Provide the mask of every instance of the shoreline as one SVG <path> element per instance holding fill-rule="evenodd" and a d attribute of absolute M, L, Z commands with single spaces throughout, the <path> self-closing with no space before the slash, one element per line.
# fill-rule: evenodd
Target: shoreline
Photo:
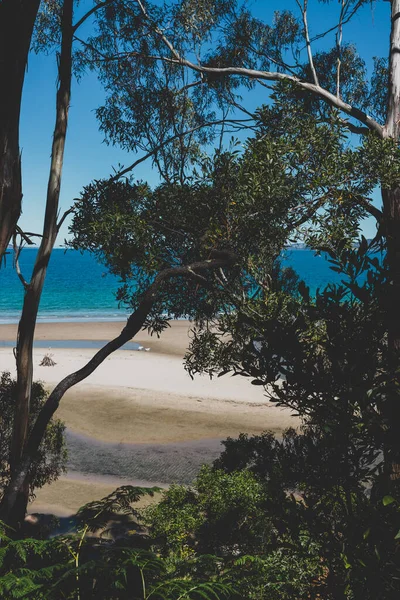
<path fill-rule="evenodd" d="M 76 477 L 65 476 L 37 491 L 37 498 L 28 511 L 36 513 L 39 507 L 50 506 L 58 511 L 73 511 L 81 505 L 110 493 L 114 487 L 98 477 L 111 476 L 126 484 L 136 480 L 190 483 L 203 461 L 210 464 L 221 451 L 220 441 L 229 437 L 237 437 L 239 433 L 258 434 L 269 429 L 279 435 L 285 428 L 298 426 L 299 422 L 288 409 L 280 408 L 266 398 L 264 390 L 252 385 L 247 378 L 226 376 L 210 380 L 207 376 L 196 376 L 193 381 L 184 369 L 183 358 L 190 341 L 190 322 L 175 320 L 159 339 L 142 331 L 132 341 L 150 349 L 147 353 L 134 350 L 118 350 L 108 358 L 90 377 L 67 392 L 56 414 L 66 425 L 70 449 L 69 468 Z M 119 334 L 125 322 L 111 322 L 89 323 L 76 322 L 72 323 L 38 323 L 35 339 L 47 341 L 56 365 L 51 367 L 38 366 L 47 349 L 34 348 L 34 379 L 42 381 L 49 391 L 68 374 L 79 369 L 91 359 L 96 350 L 85 348 L 51 348 L 51 340 L 109 340 Z M 15 376 L 15 361 L 11 347 L 0 349 L 0 367 Z M 0 325 L 0 340 L 15 339 L 16 325 Z M 83 479 L 76 480 L 77 471 Z"/>
<path fill-rule="evenodd" d="M 43 323 L 38 321 L 35 331 L 35 341 L 67 340 L 71 341 L 86 340 L 100 341 L 105 340 L 109 341 L 118 335 L 126 324 L 126 318 L 116 321 L 67 321 Z M 162 333 L 160 339 L 155 335 L 151 336 L 145 331 L 141 331 L 130 341 L 149 348 L 154 352 L 183 357 L 190 340 L 189 333 L 191 326 L 191 322 L 187 320 L 172 320 L 168 328 Z M 18 324 L 0 324 L 0 341 L 11 342 L 16 341 Z"/>

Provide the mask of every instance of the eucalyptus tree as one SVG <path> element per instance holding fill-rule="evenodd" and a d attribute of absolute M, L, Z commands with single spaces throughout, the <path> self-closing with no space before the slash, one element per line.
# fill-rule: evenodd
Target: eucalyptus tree
<path fill-rule="evenodd" d="M 258 86 L 265 95 L 265 102 L 279 100 L 295 118 L 294 106 L 301 102 L 307 111 L 326 121 L 335 110 L 344 134 L 350 132 L 369 148 L 369 159 L 373 165 L 373 182 L 381 189 L 382 209 L 376 209 L 370 201 L 370 196 L 356 195 L 352 202 L 377 217 L 378 230 L 387 247 L 386 260 L 391 283 L 384 305 L 387 332 L 392 353 L 390 369 L 396 372 L 400 347 L 400 209 L 399 141 L 400 85 L 400 0 L 373 2 L 369 0 L 342 0 L 337 3 L 337 17 L 321 32 L 312 32 L 309 23 L 315 3 L 308 0 L 288 1 L 270 25 L 255 17 L 249 8 L 233 0 L 178 1 L 171 4 L 138 0 L 122 0 L 99 15 L 97 29 L 84 43 L 84 63 L 99 69 L 108 95 L 105 105 L 97 111 L 101 126 L 109 141 L 130 149 L 145 147 L 151 137 L 170 142 L 168 159 L 163 162 L 164 176 L 176 177 L 178 167 L 173 154 L 183 149 L 189 161 L 197 156 L 190 154 L 192 132 L 202 132 L 206 126 L 215 127 L 220 119 L 234 121 L 234 127 L 241 126 L 238 115 L 253 120 L 254 113 L 240 97 Z M 346 42 L 346 27 L 353 18 L 379 4 L 384 8 L 387 25 L 387 58 L 375 58 L 373 75 L 368 81 L 366 61 L 358 55 L 355 45 Z M 397 478 L 400 471 L 400 446 L 398 432 L 400 420 L 400 403 L 397 393 L 393 393 L 386 404 L 388 477 Z M 176 116 L 185 113 L 189 120 L 176 127 Z M 163 160 L 164 145 L 154 155 L 154 161 Z"/>
<path fill-rule="evenodd" d="M 67 131 L 72 77 L 79 72 L 82 60 L 75 46 L 84 42 L 79 36 L 82 26 L 98 12 L 105 11 L 111 2 L 92 2 L 82 10 L 78 1 L 68 0 L 17 1 L 2 0 L 0 4 L 0 73 L 4 87 L 0 100 L 0 257 L 6 250 L 11 239 L 13 243 L 16 270 L 24 290 L 23 308 L 18 328 L 15 354 L 17 366 L 16 404 L 13 441 L 10 456 L 11 473 L 17 471 L 26 446 L 31 402 L 33 369 L 32 352 L 35 328 L 40 301 L 50 258 L 60 228 L 70 211 L 59 217 L 59 200 L 63 162 Z M 22 203 L 21 161 L 19 143 L 19 120 L 24 78 L 30 46 L 36 51 L 56 52 L 57 56 L 58 80 L 56 99 L 56 117 L 53 135 L 43 228 L 41 233 L 23 231 L 18 224 Z M 33 271 L 29 277 L 19 269 L 19 256 L 24 243 L 32 244 L 32 236 L 38 236 L 40 243 Z M 25 511 L 28 496 L 29 482 L 25 481 L 18 496 L 15 521 L 20 521 Z"/>

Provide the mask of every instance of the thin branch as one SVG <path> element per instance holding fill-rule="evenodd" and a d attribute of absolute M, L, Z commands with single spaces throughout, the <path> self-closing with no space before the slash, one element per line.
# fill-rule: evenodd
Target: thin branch
<path fill-rule="evenodd" d="M 329 194 L 326 194 L 316 200 L 311 207 L 309 207 L 305 214 L 293 221 L 290 225 L 291 230 L 297 229 L 309 221 L 322 206 L 327 199 Z M 296 208 L 296 212 L 298 212 L 297 210 Z"/>
<path fill-rule="evenodd" d="M 353 17 L 361 6 L 363 4 L 364 0 L 359 0 L 347 17 L 343 19 L 342 24 L 343 25 L 347 24 Z M 336 31 L 339 25 L 335 25 L 330 28 L 319 34 L 318 34 L 310 39 L 311 43 L 326 36 L 334 31 Z"/>
<path fill-rule="evenodd" d="M 169 49 L 171 53 L 174 57 L 180 64 L 181 61 L 181 57 L 178 51 L 174 47 L 172 43 L 169 40 L 159 28 L 158 26 L 153 23 L 143 5 L 141 0 L 136 0 L 137 3 L 144 17 L 151 23 L 154 30 L 160 37 L 164 43 Z"/>
<path fill-rule="evenodd" d="M 308 0 L 304 0 L 302 7 L 300 1 L 296 0 L 296 4 L 297 3 L 302 14 L 304 27 L 304 35 L 306 43 L 306 46 L 309 64 L 315 86 L 319 86 L 319 82 L 317 74 L 314 63 L 309 33 L 307 14 Z"/>
<path fill-rule="evenodd" d="M 232 124 L 237 124 L 251 122 L 253 119 L 233 119 L 226 121 L 220 118 L 220 120 L 203 123 L 183 132 L 180 132 L 164 141 L 141 157 L 129 166 L 118 172 L 110 178 L 110 181 L 114 181 L 118 179 L 131 171 L 140 164 L 153 156 L 164 148 L 168 144 L 187 135 L 206 127 L 218 125 L 228 122 Z"/>
<path fill-rule="evenodd" d="M 93 14 L 98 11 L 98 10 L 114 3 L 114 0 L 105 0 L 105 1 L 98 4 L 93 7 L 72 27 L 73 34 L 92 14 Z"/>
<path fill-rule="evenodd" d="M 17 235 L 18 234 L 14 233 L 13 238 L 14 260 L 14 266 L 17 274 L 25 290 L 30 286 L 23 276 L 20 268 L 19 261 L 19 257 L 23 247 L 23 242 L 21 238 L 21 242 L 18 246 L 17 241 Z"/>
<path fill-rule="evenodd" d="M 248 45 L 248 46 L 254 54 L 261 58 L 267 59 L 270 63 L 271 62 L 279 67 L 283 68 L 290 72 L 294 75 L 295 73 L 295 69 L 299 67 L 299 65 L 298 64 L 292 65 L 290 65 L 284 62 L 279 61 L 264 52 L 259 51 L 256 47 L 251 44 Z"/>
<path fill-rule="evenodd" d="M 57 231 L 58 233 L 66 218 L 75 211 L 76 205 L 76 203 L 74 203 L 74 204 L 72 207 L 65 211 L 60 220 L 58 221 L 57 226 Z M 79 202 L 79 199 L 75 199 L 78 200 Z"/>
<path fill-rule="evenodd" d="M 203 78 L 200 78 L 202 79 L 190 83 L 185 85 L 174 92 L 175 94 L 179 94 L 184 92 L 191 88 L 196 87 L 203 84 Z"/>
<path fill-rule="evenodd" d="M 341 63 L 341 49 L 343 34 L 343 19 L 345 11 L 345 0 L 341 0 L 341 8 L 338 27 L 336 35 L 337 60 L 337 65 L 336 88 L 336 95 L 338 99 L 340 96 L 340 85 Z"/>
<path fill-rule="evenodd" d="M 28 232 L 24 232 L 17 224 L 16 229 L 16 233 L 18 233 L 25 242 L 29 245 L 33 245 L 35 243 L 29 238 L 32 237 L 43 237 L 39 234 L 32 233 Z"/>
<path fill-rule="evenodd" d="M 367 127 L 358 126 L 344 119 L 340 119 L 341 124 L 345 127 L 352 133 L 361 135 L 365 135 L 369 133 L 370 129 Z"/>
<path fill-rule="evenodd" d="M 124 58 L 137 57 L 143 57 L 142 53 L 135 51 L 131 51 L 119 52 L 109 56 L 103 53 L 97 48 L 90 43 L 75 35 L 74 36 L 74 40 L 78 42 L 84 46 L 91 51 L 99 55 L 98 62 L 110 62 L 120 60 Z M 145 58 L 151 60 L 169 62 L 176 64 L 179 62 L 175 59 L 169 59 L 161 55 L 146 55 Z"/>

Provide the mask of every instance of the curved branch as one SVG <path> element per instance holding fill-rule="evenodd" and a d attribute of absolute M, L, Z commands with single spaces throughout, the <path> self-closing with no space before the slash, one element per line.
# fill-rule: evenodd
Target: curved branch
<path fill-rule="evenodd" d="M 345 119 L 340 119 L 341 124 L 345 127 L 352 133 L 358 134 L 360 135 L 364 135 L 368 134 L 370 130 L 368 127 L 358 126 L 350 122 Z"/>
<path fill-rule="evenodd" d="M 23 241 L 21 240 L 20 244 L 18 247 L 17 240 L 17 235 L 18 234 L 14 233 L 13 238 L 14 260 L 14 266 L 17 274 L 23 286 L 25 291 L 27 290 L 29 285 L 28 283 L 23 276 L 23 275 L 20 268 L 19 262 L 19 258 L 22 248 Z"/>
<path fill-rule="evenodd" d="M 58 232 L 68 216 L 73 213 L 74 213 L 76 207 L 76 203 L 80 200 L 76 198 L 76 202 L 68 209 L 64 212 L 57 224 L 57 232 Z"/>
<path fill-rule="evenodd" d="M 308 0 L 303 0 L 303 8 L 301 5 L 299 0 L 296 1 L 302 14 L 304 29 L 304 35 L 306 43 L 306 46 L 309 64 L 315 85 L 319 87 L 319 82 L 318 77 L 314 63 L 309 32 L 307 14 Z"/>
<path fill-rule="evenodd" d="M 364 197 L 365 196 L 354 196 L 353 199 L 372 216 L 375 218 L 378 223 L 381 223 L 383 219 L 383 215 L 382 211 L 375 207 L 369 199 Z"/>
<path fill-rule="evenodd" d="M 350 13 L 348 13 L 346 17 L 342 20 L 342 26 L 350 22 L 350 21 L 357 12 L 362 5 L 362 4 L 364 0 L 358 0 L 357 4 L 352 8 Z M 339 24 L 333 26 L 321 33 L 316 35 L 312 38 L 309 40 L 312 42 L 323 38 L 329 34 L 330 33 L 338 29 L 339 25 Z"/>
<path fill-rule="evenodd" d="M 138 307 L 129 317 L 126 325 L 119 335 L 99 350 L 87 364 L 77 371 L 68 375 L 54 388 L 41 410 L 32 429 L 19 464 L 15 468 L 10 482 L 5 492 L 1 503 L 0 512 L 1 518 L 6 521 L 13 508 L 18 493 L 28 476 L 30 468 L 45 433 L 46 429 L 62 398 L 69 389 L 85 379 L 90 375 L 103 363 L 105 359 L 131 339 L 142 329 L 144 323 L 154 304 L 159 289 L 165 281 L 178 277 L 184 277 L 193 280 L 202 285 L 208 285 L 208 282 L 201 273 L 220 268 L 233 266 L 236 261 L 235 255 L 229 251 L 212 251 L 210 259 L 196 262 L 189 265 L 166 269 L 159 273 L 144 295 Z"/>
<path fill-rule="evenodd" d="M 337 108 L 367 126 L 369 130 L 373 131 L 383 138 L 383 127 L 369 115 L 363 111 L 349 104 L 322 87 L 311 83 L 305 82 L 294 76 L 284 74 L 276 72 L 271 72 L 261 71 L 239 67 L 222 67 L 220 68 L 197 65 L 186 59 L 182 58 L 179 63 L 195 71 L 206 74 L 226 76 L 235 75 L 256 79 L 271 81 L 286 81 L 291 82 L 300 88 L 313 94 L 324 100 L 332 106 Z"/>
<path fill-rule="evenodd" d="M 232 119 L 228 120 L 220 119 L 219 120 L 207 122 L 196 126 L 185 131 L 176 134 L 172 136 L 158 145 L 127 167 L 118 172 L 110 178 L 110 181 L 114 181 L 133 170 L 135 168 L 140 164 L 153 156 L 167 145 L 178 139 L 180 139 L 201 129 L 207 127 L 229 123 L 234 124 L 247 123 L 255 120 L 253 119 Z"/>
<path fill-rule="evenodd" d="M 381 125 L 365 112 L 347 103 L 316 83 L 312 83 L 306 82 L 293 75 L 276 72 L 263 71 L 241 67 L 209 67 L 194 63 L 180 55 L 172 43 L 158 27 L 153 22 L 153 29 L 171 53 L 173 57 L 162 57 L 161 60 L 164 60 L 185 66 L 194 71 L 203 74 L 226 76 L 235 75 L 253 79 L 257 79 L 271 81 L 291 82 L 300 88 L 313 94 L 324 100 L 330 105 L 353 117 L 383 138 L 384 133 L 384 129 Z M 141 0 L 136 1 L 143 15 L 147 20 L 151 20 L 142 3 Z"/>
<path fill-rule="evenodd" d="M 93 7 L 84 15 L 82 17 L 73 27 L 72 29 L 73 33 L 93 14 L 98 11 L 98 10 L 114 3 L 114 0 L 105 0 L 105 1 L 98 4 Z"/>

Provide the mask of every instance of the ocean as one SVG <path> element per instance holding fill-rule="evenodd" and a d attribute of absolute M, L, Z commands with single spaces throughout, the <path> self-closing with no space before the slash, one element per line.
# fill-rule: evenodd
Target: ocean
<path fill-rule="evenodd" d="M 73 250 L 55 249 L 52 254 L 40 307 L 38 321 L 46 322 L 69 321 L 108 321 L 125 319 L 128 313 L 126 309 L 120 308 L 114 296 L 119 284 L 117 278 L 107 273 L 107 269 L 96 261 L 91 254 L 86 252 L 82 254 Z M 318 288 L 324 288 L 328 283 L 340 282 L 341 276 L 330 269 L 329 263 L 325 256 L 316 256 L 311 250 L 298 248 L 285 251 L 282 264 L 292 267 L 310 288 L 311 294 Z M 6 264 L 0 268 L 0 323 L 18 322 L 23 298 L 23 288 L 12 265 L 12 256 L 8 254 Z M 37 250 L 33 248 L 26 248 L 21 252 L 20 263 L 22 273 L 27 279 L 32 271 Z"/>

